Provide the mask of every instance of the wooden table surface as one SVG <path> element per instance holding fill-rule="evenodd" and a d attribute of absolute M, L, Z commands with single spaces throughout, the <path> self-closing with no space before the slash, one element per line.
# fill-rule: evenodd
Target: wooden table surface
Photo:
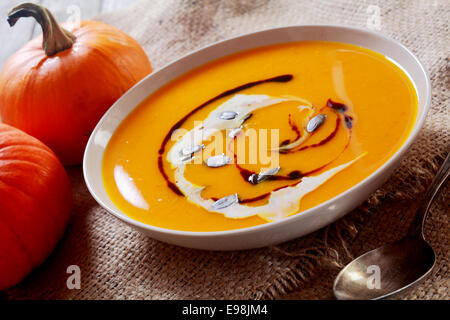
<path fill-rule="evenodd" d="M 101 13 L 117 10 L 132 3 L 137 0 L 41 0 L 37 1 L 21 0 L 0 0 L 0 70 L 8 58 L 10 56 L 27 42 L 36 36 L 42 33 L 40 26 L 35 21 L 33 18 L 24 18 L 17 22 L 12 29 L 7 22 L 7 15 L 11 8 L 21 3 L 30 2 L 42 4 L 50 10 L 59 22 L 65 21 L 78 12 L 83 20 L 91 18 Z"/>

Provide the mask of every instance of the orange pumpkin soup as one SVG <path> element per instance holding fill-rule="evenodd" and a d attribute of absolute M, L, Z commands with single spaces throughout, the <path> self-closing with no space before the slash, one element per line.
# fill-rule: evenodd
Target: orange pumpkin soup
<path fill-rule="evenodd" d="M 416 91 L 409 77 L 389 59 L 368 49 L 341 43 L 313 41 L 274 45 L 241 52 L 212 62 L 181 76 L 152 94 L 126 118 L 113 135 L 105 151 L 102 172 L 106 190 L 117 207 L 132 218 L 147 224 L 170 229 L 192 231 L 215 231 L 242 228 L 279 220 L 313 207 L 338 195 L 367 177 L 391 157 L 406 140 L 415 122 L 418 108 Z"/>

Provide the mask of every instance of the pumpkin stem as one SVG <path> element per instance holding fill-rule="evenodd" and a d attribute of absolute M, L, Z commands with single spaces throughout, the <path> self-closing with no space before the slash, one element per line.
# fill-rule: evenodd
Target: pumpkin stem
<path fill-rule="evenodd" d="M 24 3 L 14 8 L 9 12 L 7 20 L 11 27 L 14 26 L 18 19 L 22 17 L 34 17 L 41 26 L 43 31 L 43 42 L 42 46 L 47 56 L 52 56 L 59 52 L 60 52 L 72 47 L 75 37 L 72 33 L 66 30 L 59 25 L 54 17 L 48 9 L 38 4 L 30 3 Z"/>

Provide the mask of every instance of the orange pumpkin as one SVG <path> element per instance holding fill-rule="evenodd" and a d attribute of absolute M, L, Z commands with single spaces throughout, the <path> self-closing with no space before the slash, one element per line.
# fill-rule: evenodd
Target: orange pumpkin
<path fill-rule="evenodd" d="M 54 248 L 64 231 L 69 219 L 72 202 L 72 193 L 69 179 L 62 165 L 54 153 L 40 141 L 13 127 L 0 123 L 0 290 L 13 286 L 23 279 L 32 269 L 41 264 Z"/>
<path fill-rule="evenodd" d="M 0 75 L 0 115 L 4 123 L 12 125 L 26 132 L 42 141 L 54 151 L 65 165 L 77 164 L 81 162 L 85 146 L 92 130 L 105 112 L 121 95 L 137 82 L 152 71 L 150 63 L 144 51 L 136 41 L 122 31 L 101 22 L 81 21 L 80 26 L 65 24 L 63 29 L 47 9 L 37 4 L 25 3 L 11 10 L 7 20 L 12 27 L 20 17 L 32 16 L 42 25 L 43 35 L 32 40 L 8 59 Z"/>

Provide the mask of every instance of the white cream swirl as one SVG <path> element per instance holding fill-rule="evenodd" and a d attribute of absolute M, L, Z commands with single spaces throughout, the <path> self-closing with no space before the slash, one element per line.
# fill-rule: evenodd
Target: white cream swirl
<path fill-rule="evenodd" d="M 186 133 L 172 146 L 167 155 L 167 160 L 174 169 L 175 184 L 188 200 L 211 212 L 221 213 L 228 218 L 244 218 L 257 215 L 269 221 L 279 220 L 298 212 L 300 208 L 300 201 L 304 196 L 317 188 L 329 179 L 358 160 L 362 155 L 346 163 L 333 168 L 315 176 L 305 177 L 295 186 L 290 186 L 271 192 L 266 204 L 259 206 L 247 206 L 237 202 L 225 208 L 217 209 L 213 207 L 215 201 L 202 198 L 201 194 L 205 186 L 199 186 L 192 183 L 185 178 L 184 173 L 186 162 L 182 161 L 180 154 L 183 149 L 202 144 L 205 131 L 210 134 L 222 130 L 238 128 L 249 114 L 255 110 L 286 101 L 298 101 L 300 109 L 308 108 L 310 116 L 314 110 L 312 104 L 306 100 L 291 96 L 273 97 L 266 95 L 253 95 L 237 94 L 217 107 L 208 116 L 202 123 Z M 225 111 L 233 111 L 238 114 L 233 120 L 224 120 L 220 118 L 220 114 Z M 301 142 L 294 142 L 298 146 Z M 302 137 L 307 135 L 302 133 Z"/>

